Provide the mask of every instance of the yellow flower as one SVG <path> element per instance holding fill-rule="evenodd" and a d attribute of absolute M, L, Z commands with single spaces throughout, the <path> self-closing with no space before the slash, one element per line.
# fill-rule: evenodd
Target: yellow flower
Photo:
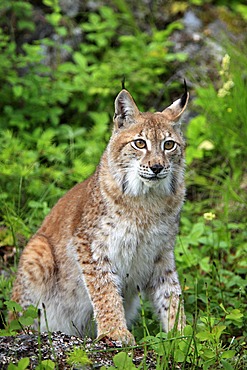
<path fill-rule="evenodd" d="M 203 143 L 202 141 L 198 147 L 198 149 L 211 150 L 215 149 L 214 148 L 214 144 L 212 142 L 208 140 L 204 140 Z"/>
<path fill-rule="evenodd" d="M 211 212 L 208 212 L 203 214 L 204 219 L 208 221 L 213 221 L 211 220 L 215 219 L 216 215 L 215 214 Z"/>

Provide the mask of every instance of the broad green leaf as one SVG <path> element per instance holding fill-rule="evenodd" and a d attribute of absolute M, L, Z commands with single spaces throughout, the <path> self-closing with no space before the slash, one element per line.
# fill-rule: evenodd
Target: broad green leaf
<path fill-rule="evenodd" d="M 228 351 L 224 351 L 221 356 L 221 358 L 225 359 L 229 359 L 234 357 L 236 353 L 236 351 L 234 350 L 226 350 Z"/>
<path fill-rule="evenodd" d="M 14 320 L 10 322 L 9 326 L 9 330 L 12 331 L 18 330 L 21 329 L 21 325 L 20 324 L 17 320 Z"/>
<path fill-rule="evenodd" d="M 205 349 L 203 352 L 203 357 L 206 359 L 212 359 L 216 356 L 215 355 L 214 351 L 213 351 L 209 349 Z"/>
<path fill-rule="evenodd" d="M 239 322 L 240 321 L 242 321 L 243 315 L 239 309 L 233 309 L 227 316 L 226 314 L 226 319 L 227 319 Z"/>
<path fill-rule="evenodd" d="M 16 370 L 17 369 L 18 370 L 18 367 L 15 365 L 11 363 L 10 365 L 9 363 L 7 370 Z"/>
<path fill-rule="evenodd" d="M 222 358 L 221 363 L 223 366 L 224 370 L 234 370 L 234 368 L 230 363 L 223 359 Z"/>
<path fill-rule="evenodd" d="M 26 327 L 24 326 L 29 326 L 33 324 L 34 323 L 34 319 L 31 317 L 26 317 L 22 316 L 19 318 L 19 322 L 23 325 L 22 326 Z"/>
<path fill-rule="evenodd" d="M 113 357 L 113 361 L 115 366 L 116 366 L 118 370 L 130 370 L 135 369 L 135 367 L 133 363 L 131 358 L 130 358 L 126 352 L 121 352 L 119 353 Z"/>
<path fill-rule="evenodd" d="M 18 369 L 23 370 L 24 370 L 29 366 L 30 360 L 30 359 L 26 357 L 21 359 L 20 359 L 18 363 Z"/>
<path fill-rule="evenodd" d="M 42 364 L 45 370 L 53 370 L 55 368 L 55 364 L 52 360 L 48 359 L 49 360 L 44 360 L 43 359 Z"/>
<path fill-rule="evenodd" d="M 176 362 L 184 362 L 185 358 L 185 353 L 181 350 L 179 349 L 175 349 L 174 354 L 174 358 Z"/>
<path fill-rule="evenodd" d="M 216 340 L 220 340 L 219 339 L 222 333 L 226 328 L 226 326 L 222 325 L 217 325 L 213 327 L 212 334 L 215 336 Z"/>
<path fill-rule="evenodd" d="M 5 305 L 6 305 L 8 310 L 11 311 L 21 312 L 23 309 L 20 304 L 17 303 L 13 301 L 5 301 Z"/>
<path fill-rule="evenodd" d="M 191 325 L 186 325 L 184 329 L 184 335 L 187 336 L 191 336 L 193 333 L 193 329 Z"/>
<path fill-rule="evenodd" d="M 87 65 L 87 63 L 86 59 L 81 53 L 77 52 L 76 51 L 73 55 L 73 58 L 76 64 L 80 66 L 81 68 L 85 69 Z"/>
<path fill-rule="evenodd" d="M 196 334 L 196 337 L 201 341 L 207 341 L 212 340 L 214 336 L 213 335 L 213 334 L 207 331 L 203 331 L 205 332 L 200 332 Z"/>
<path fill-rule="evenodd" d="M 16 85 L 13 87 L 13 91 L 16 98 L 17 96 L 17 98 L 21 96 L 23 92 L 23 87 L 20 85 Z"/>

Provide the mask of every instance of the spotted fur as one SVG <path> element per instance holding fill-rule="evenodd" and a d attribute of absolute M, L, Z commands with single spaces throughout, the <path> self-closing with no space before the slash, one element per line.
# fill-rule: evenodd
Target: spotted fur
<path fill-rule="evenodd" d="M 181 290 L 174 262 L 174 245 L 177 232 L 179 215 L 184 199 L 185 190 L 184 181 L 184 142 L 180 129 L 179 119 L 184 110 L 188 100 L 188 93 L 161 112 L 151 113 L 140 113 L 129 92 L 123 89 L 116 98 L 113 133 L 96 171 L 90 178 L 74 187 L 58 201 L 39 229 L 26 246 L 21 257 L 16 280 L 14 285 L 12 299 L 25 307 L 32 303 L 41 309 L 41 330 L 47 330 L 44 312 L 45 308 L 49 330 L 60 330 L 68 334 L 95 335 L 101 338 L 105 336 L 126 343 L 134 343 L 134 339 L 128 328 L 135 317 L 139 306 L 139 291 L 147 295 L 152 302 L 166 332 L 173 327 L 178 313 L 178 327 L 182 328 L 185 320 L 180 296 Z"/>

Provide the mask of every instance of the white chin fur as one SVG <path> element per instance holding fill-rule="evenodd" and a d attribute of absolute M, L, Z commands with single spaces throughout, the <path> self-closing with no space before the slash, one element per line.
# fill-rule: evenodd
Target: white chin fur
<path fill-rule="evenodd" d="M 164 181 L 164 179 L 160 179 L 158 178 L 150 180 L 152 179 L 146 179 L 142 177 L 140 177 L 140 180 L 147 186 L 151 188 L 154 187 L 156 187 L 161 184 L 162 181 Z"/>
<path fill-rule="evenodd" d="M 157 189 L 164 194 L 169 195 L 170 193 L 170 178 L 169 174 L 166 178 L 161 179 L 151 180 L 145 179 L 139 176 L 135 171 L 131 171 L 126 175 L 123 190 L 124 193 L 129 195 L 132 196 L 139 196 L 147 194 L 151 189 Z"/>

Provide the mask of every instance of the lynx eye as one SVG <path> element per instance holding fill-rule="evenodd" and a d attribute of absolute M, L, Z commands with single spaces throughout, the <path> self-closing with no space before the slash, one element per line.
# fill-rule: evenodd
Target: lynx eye
<path fill-rule="evenodd" d="M 168 140 L 164 142 L 164 150 L 171 151 L 169 150 L 175 149 L 176 145 L 176 143 L 172 140 Z"/>
<path fill-rule="evenodd" d="M 133 143 L 134 147 L 138 149 L 145 149 L 146 147 L 146 143 L 145 141 L 141 139 L 136 139 L 138 140 L 134 140 Z"/>

